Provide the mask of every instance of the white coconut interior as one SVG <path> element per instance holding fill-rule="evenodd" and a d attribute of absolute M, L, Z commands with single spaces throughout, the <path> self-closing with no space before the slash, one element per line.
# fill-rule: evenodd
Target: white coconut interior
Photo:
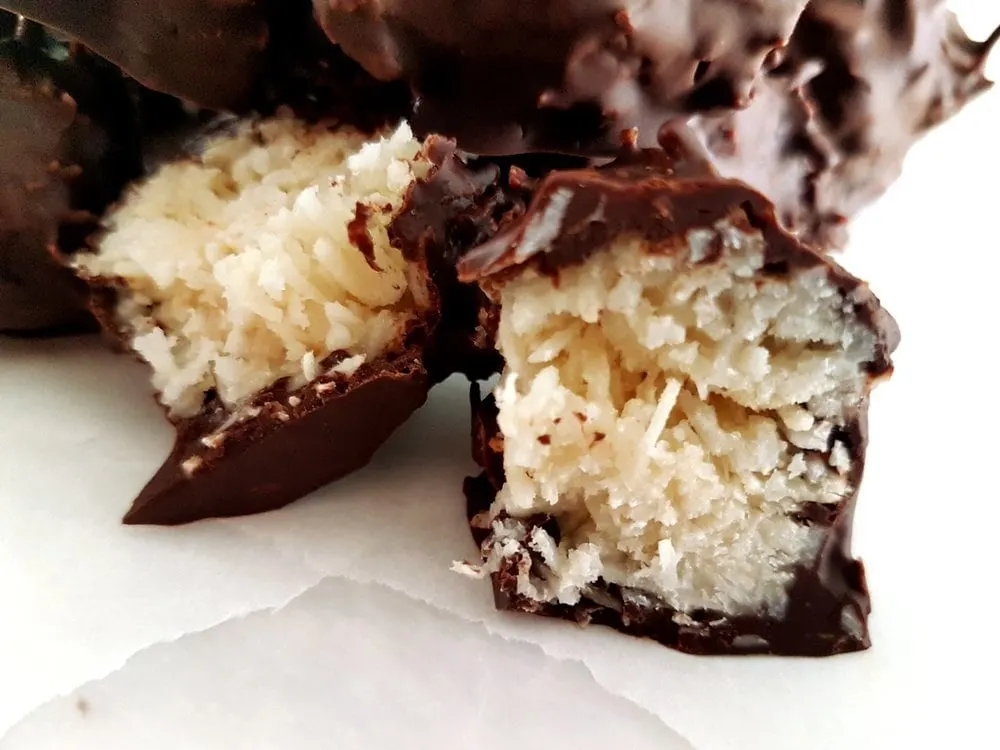
<path fill-rule="evenodd" d="M 387 227 L 401 207 L 410 184 L 430 169 L 407 125 L 374 140 L 351 130 L 306 125 L 286 115 L 244 124 L 235 131 L 208 141 L 199 158 L 167 165 L 130 192 L 106 221 L 107 232 L 96 253 L 79 256 L 78 265 L 86 275 L 124 279 L 126 290 L 117 313 L 132 335 L 131 347 L 153 367 L 153 382 L 162 402 L 178 417 L 198 412 L 206 392 L 213 389 L 227 405 L 235 405 L 285 376 L 300 384 L 317 377 L 322 360 L 334 352 L 345 352 L 351 369 L 383 352 L 418 308 L 426 305 L 427 291 L 387 236 Z M 359 203 L 371 209 L 366 228 L 375 252 L 372 265 L 349 238 L 348 229 Z"/>
<path fill-rule="evenodd" d="M 823 267 L 784 280 L 756 275 L 763 262 L 763 239 L 720 223 L 716 231 L 700 230 L 689 235 L 690 257 L 701 258 L 718 233 L 725 248 L 721 261 L 699 266 L 681 258 L 644 254 L 638 241 L 625 241 L 552 279 L 529 272 L 508 284 L 502 293 L 498 340 L 507 368 L 496 389 L 506 481 L 492 508 L 494 538 L 488 569 L 527 546 L 544 562 L 545 576 L 521 568 L 519 593 L 541 601 L 576 602 L 598 579 L 652 593 L 682 612 L 705 607 L 731 614 L 781 610 L 795 565 L 814 558 L 822 532 L 789 517 L 807 503 L 838 503 L 849 491 L 850 455 L 839 441 L 827 450 L 833 428 L 844 423 L 846 406 L 859 404 L 866 390 L 864 364 L 874 358 L 875 336 L 855 317 Z M 558 542 L 540 527 L 529 533 L 520 519 L 539 513 L 554 515 L 561 531 Z M 511 518 L 495 520 L 502 510 Z"/>

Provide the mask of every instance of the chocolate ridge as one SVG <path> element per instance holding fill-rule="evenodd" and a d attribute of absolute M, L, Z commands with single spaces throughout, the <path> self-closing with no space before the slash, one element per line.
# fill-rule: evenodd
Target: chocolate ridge
<path fill-rule="evenodd" d="M 456 264 L 469 251 L 487 241 L 505 226 L 524 214 L 530 187 L 520 186 L 511 181 L 509 170 L 494 162 L 478 162 L 459 150 L 454 140 L 432 135 L 426 142 L 426 153 L 435 170 L 432 178 L 413 185 L 407 205 L 390 226 L 390 236 L 397 247 L 406 248 L 411 257 L 426 265 L 441 300 L 440 324 L 431 339 L 425 359 L 433 381 L 438 382 L 457 372 L 473 379 L 489 377 L 500 369 L 501 360 L 493 345 L 494 309 L 477 286 L 458 282 Z"/>

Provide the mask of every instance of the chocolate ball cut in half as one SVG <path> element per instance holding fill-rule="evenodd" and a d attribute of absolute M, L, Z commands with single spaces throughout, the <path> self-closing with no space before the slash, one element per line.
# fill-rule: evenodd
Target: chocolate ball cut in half
<path fill-rule="evenodd" d="M 541 184 L 527 213 L 515 224 L 461 260 L 459 277 L 479 283 L 499 309 L 496 344 L 506 363 L 493 394 L 482 400 L 474 388 L 474 454 L 484 473 L 466 483 L 471 526 L 481 546 L 482 561 L 458 569 L 492 578 L 498 608 L 611 626 L 690 653 L 824 655 L 867 648 L 869 601 L 862 564 L 850 555 L 851 518 L 864 469 L 869 392 L 893 370 L 889 357 L 899 338 L 895 323 L 864 284 L 778 227 L 771 203 L 742 183 L 719 178 L 678 140 L 670 139 L 664 151 L 634 151 L 605 168 L 553 173 Z"/>
<path fill-rule="evenodd" d="M 473 171 L 465 166 L 449 141 L 417 141 L 405 123 L 373 136 L 342 127 L 305 123 L 283 113 L 271 118 L 244 121 L 206 138 L 194 156 L 166 164 L 127 192 L 120 204 L 106 215 L 102 234 L 91 252 L 76 255 L 74 266 L 91 287 L 96 313 L 110 337 L 150 366 L 155 394 L 178 432 L 174 451 L 138 497 L 125 519 L 129 523 L 177 524 L 207 517 L 239 515 L 278 508 L 366 464 L 379 446 L 424 400 L 432 382 L 448 374 L 426 364 L 448 360 L 434 350 L 441 333 L 440 259 L 460 251 L 460 242 L 481 243 L 495 228 L 491 214 L 497 170 Z"/>

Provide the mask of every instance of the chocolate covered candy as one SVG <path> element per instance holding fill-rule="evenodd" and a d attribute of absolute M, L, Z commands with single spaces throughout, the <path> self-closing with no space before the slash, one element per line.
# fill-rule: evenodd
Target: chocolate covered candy
<path fill-rule="evenodd" d="M 38 26 L 0 11 L 10 36 L 0 41 L 0 212 L 0 332 L 35 334 L 77 329 L 91 325 L 83 287 L 63 265 L 61 255 L 77 250 L 97 225 L 100 212 L 141 169 L 140 149 L 131 114 L 132 104 L 125 85 L 117 71 L 82 49 L 60 43 Z"/>
<path fill-rule="evenodd" d="M 480 243 L 496 230 L 495 215 L 504 199 L 496 169 L 476 170 L 467 167 L 446 140 L 417 141 L 405 124 L 374 137 L 348 128 L 308 124 L 284 113 L 271 119 L 244 121 L 207 139 L 196 156 L 166 164 L 130 191 L 104 221 L 103 235 L 92 252 L 78 254 L 75 265 L 94 290 L 96 311 L 112 338 L 150 365 L 155 393 L 177 431 L 176 447 L 126 515 L 126 522 L 176 524 L 214 516 L 240 515 L 277 508 L 364 465 L 395 428 L 423 403 L 430 385 L 461 365 L 443 351 L 462 326 L 474 336 L 477 309 L 449 303 L 449 319 L 442 323 L 442 293 L 463 244 Z"/>
<path fill-rule="evenodd" d="M 305 118 L 337 118 L 370 132 L 406 114 L 410 106 L 409 90 L 402 84 L 384 84 L 376 81 L 327 40 L 313 18 L 311 0 L 169 0 L 152 3 L 139 0 L 104 0 L 82 3 L 71 0 L 3 0 L 2 4 L 87 45 L 148 88 L 177 97 L 197 107 L 243 114 L 250 112 L 271 113 L 280 105 L 289 106 Z"/>
<path fill-rule="evenodd" d="M 485 472 L 466 484 L 472 526 L 484 558 L 473 570 L 492 576 L 498 608 L 608 625 L 691 653 L 758 653 L 824 655 L 867 648 L 869 600 L 862 565 L 850 555 L 850 525 L 865 462 L 867 405 L 871 388 L 891 373 L 890 355 L 899 337 L 894 323 L 865 285 L 779 228 L 770 202 L 742 183 L 718 178 L 673 139 L 667 150 L 631 153 L 606 168 L 555 173 L 544 180 L 524 218 L 461 261 L 461 277 L 478 282 L 498 306 L 497 348 L 506 361 L 501 379 L 489 399 L 475 398 L 474 453 Z"/>
<path fill-rule="evenodd" d="M 907 151 L 928 130 L 959 111 L 972 98 L 991 87 L 984 75 L 985 61 L 1000 36 L 1000 29 L 984 42 L 971 41 L 943 0 L 811 0 L 792 36 L 783 62 L 760 82 L 751 105 L 743 111 L 694 121 L 722 174 L 746 181 L 775 201 L 781 222 L 805 239 L 824 248 L 844 245 L 848 220 L 881 195 L 899 175 Z"/>
<path fill-rule="evenodd" d="M 806 0 L 767 0 L 763 2 L 664 0 L 640 4 L 611 0 L 478 0 L 358 1 L 315 0 L 317 17 L 330 37 L 374 76 L 382 80 L 403 80 L 414 89 L 417 104 L 413 119 L 417 131 L 437 131 L 456 136 L 462 148 L 479 153 L 497 154 L 539 150 L 598 152 L 616 148 L 621 130 L 641 126 L 642 137 L 652 141 L 663 121 L 700 112 L 744 106 L 767 57 L 786 42 Z"/>
<path fill-rule="evenodd" d="M 264 64 L 268 30 L 264 0 L 168 0 L 164 3 L 139 0 L 3 0 L 4 7 L 57 30 L 89 47 L 149 88 L 171 94 L 212 109 L 240 109 L 250 104 L 255 83 Z"/>

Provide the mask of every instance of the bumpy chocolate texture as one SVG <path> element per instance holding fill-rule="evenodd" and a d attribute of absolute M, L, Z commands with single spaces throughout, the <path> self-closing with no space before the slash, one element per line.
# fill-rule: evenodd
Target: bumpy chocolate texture
<path fill-rule="evenodd" d="M 472 246 L 487 240 L 497 231 L 503 218 L 525 210 L 516 190 L 505 186 L 506 178 L 496 166 L 472 167 L 456 152 L 453 142 L 432 137 L 421 148 L 431 166 L 428 174 L 409 185 L 404 202 L 386 229 L 392 245 L 402 251 L 413 278 L 420 278 L 426 295 L 418 314 L 381 353 L 356 369 L 338 370 L 349 356 L 339 351 L 316 363 L 316 375 L 303 384 L 282 378 L 234 404 L 225 402 L 217 390 L 209 390 L 195 413 L 172 414 L 160 392 L 159 397 L 178 433 L 172 452 L 138 497 L 124 519 L 126 523 L 176 525 L 213 517 L 244 515 L 279 508 L 364 466 L 392 432 L 423 404 L 431 386 L 457 370 L 480 376 L 496 369 L 495 355 L 475 343 L 488 338 L 478 318 L 482 301 L 465 286 L 458 292 L 454 261 Z M 133 293 L 122 278 L 86 276 L 91 284 L 95 313 L 115 344 L 123 350 L 135 349 L 135 328 L 122 314 L 122 301 Z M 380 268 L 370 232 L 370 212 L 359 204 L 347 230 L 351 242 L 376 272 Z"/>
<path fill-rule="evenodd" d="M 744 106 L 767 57 L 786 42 L 806 0 L 718 1 L 658 0 L 637 6 L 617 0 L 477 0 L 361 1 L 315 0 L 317 16 L 330 37 L 377 79 L 406 81 L 416 93 L 415 130 L 440 132 L 457 137 L 463 149 L 482 154 L 507 154 L 536 150 L 592 152 L 616 148 L 621 130 L 641 126 L 641 136 L 652 140 L 664 120 L 700 112 Z"/>
<path fill-rule="evenodd" d="M 492 575 L 497 608 L 610 626 L 690 653 L 757 653 L 825 655 L 868 648 L 869 599 L 862 565 L 850 553 L 851 520 L 864 465 L 868 395 L 874 384 L 889 375 L 899 330 L 865 285 L 779 228 L 771 203 L 743 183 L 718 178 L 677 139 L 666 150 L 633 153 L 604 169 L 557 172 L 543 182 L 523 219 L 460 261 L 460 277 L 479 282 L 499 307 L 498 345 L 507 365 L 493 396 L 483 400 L 474 387 L 474 457 L 485 471 L 466 483 L 470 520 L 485 561 L 471 572 Z"/>
<path fill-rule="evenodd" d="M 775 201 L 781 221 L 806 240 L 824 248 L 844 245 L 846 222 L 860 210 L 880 196 L 899 175 L 905 155 L 916 140 L 935 125 L 958 112 L 971 98 L 991 87 L 984 75 L 985 61 L 1000 36 L 1000 29 L 984 42 L 971 41 L 943 0 L 811 0 L 791 39 L 783 62 L 761 81 L 747 110 L 693 122 L 714 156 L 715 164 L 724 175 L 747 181 Z"/>
<path fill-rule="evenodd" d="M 39 333 L 79 328 L 90 324 L 84 290 L 56 256 L 76 250 L 97 225 L 98 217 L 108 203 L 116 198 L 124 183 L 138 174 L 140 167 L 139 145 L 131 128 L 129 96 L 118 72 L 83 50 L 65 48 L 32 23 L 13 24 L 4 12 L 13 36 L 0 42 L 0 184 L 0 332 Z"/>

